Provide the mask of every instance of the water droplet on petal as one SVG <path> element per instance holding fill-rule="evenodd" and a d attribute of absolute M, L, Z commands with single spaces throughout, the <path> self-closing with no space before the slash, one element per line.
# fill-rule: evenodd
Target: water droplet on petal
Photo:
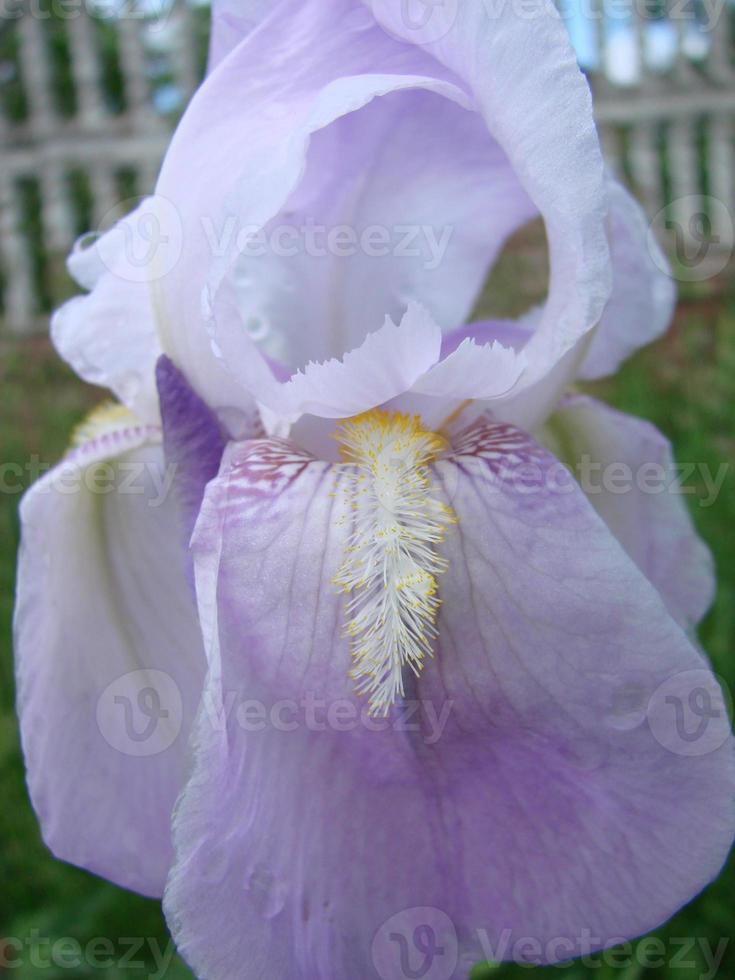
<path fill-rule="evenodd" d="M 271 872 L 263 868 L 258 868 L 246 878 L 245 890 L 250 893 L 251 898 L 262 915 L 266 918 L 274 918 L 283 908 L 285 903 L 286 889 L 282 882 L 279 882 Z"/>
<path fill-rule="evenodd" d="M 267 320 L 260 316 L 253 315 L 247 318 L 245 325 L 248 333 L 252 340 L 257 342 L 267 337 L 270 331 L 270 326 Z"/>

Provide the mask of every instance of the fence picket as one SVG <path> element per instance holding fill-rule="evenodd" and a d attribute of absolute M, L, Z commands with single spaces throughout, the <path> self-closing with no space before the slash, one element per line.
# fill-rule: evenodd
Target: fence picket
<path fill-rule="evenodd" d="M 661 182 L 661 162 L 658 126 L 655 122 L 646 121 L 635 124 L 630 130 L 629 145 L 629 161 L 637 195 L 641 199 L 649 214 L 654 215 L 660 210 L 664 202 L 663 190 Z"/>
<path fill-rule="evenodd" d="M 73 75 L 77 109 L 76 119 L 83 128 L 93 130 L 101 124 L 106 113 L 100 82 L 100 68 L 97 49 L 97 42 L 93 20 L 80 11 L 77 16 L 70 17 L 66 22 L 70 46 L 70 62 Z"/>
<path fill-rule="evenodd" d="M 0 258 L 5 277 L 4 306 L 4 318 L 8 332 L 17 335 L 29 332 L 32 328 L 38 312 L 34 300 L 34 284 L 31 257 L 26 240 L 19 232 L 23 219 L 16 182 L 11 174 L 0 170 Z"/>
<path fill-rule="evenodd" d="M 20 46 L 20 71 L 29 108 L 27 127 L 35 139 L 42 140 L 53 131 L 56 119 L 56 114 L 53 100 L 51 96 L 53 85 L 44 27 L 44 21 L 32 16 L 24 16 L 18 23 Z"/>
<path fill-rule="evenodd" d="M 126 113 L 133 127 L 143 131 L 156 122 L 150 103 L 150 87 L 147 75 L 147 61 L 143 36 L 143 24 L 139 18 L 124 17 L 116 24 L 118 46 L 121 68 L 123 73 Z"/>

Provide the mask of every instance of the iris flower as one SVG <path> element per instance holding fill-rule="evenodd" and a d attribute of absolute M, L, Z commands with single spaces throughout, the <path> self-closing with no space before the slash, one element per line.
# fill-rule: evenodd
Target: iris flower
<path fill-rule="evenodd" d="M 542 4 L 531 18 L 510 4 L 438 4 L 418 23 L 399 0 L 286 0 L 272 5 L 244 0 L 216 8 L 210 71 L 174 136 L 153 198 L 88 248 L 74 250 L 69 267 L 88 292 L 57 312 L 51 330 L 59 351 L 85 380 L 108 387 L 119 401 L 89 418 L 65 459 L 30 490 L 23 503 L 16 632 L 20 716 L 30 793 L 54 854 L 163 902 L 175 940 L 198 976 L 215 980 L 410 976 L 430 934 L 434 978 L 461 977 L 482 958 L 560 961 L 655 928 L 717 875 L 733 839 L 733 754 L 721 692 L 692 634 L 713 595 L 711 560 L 676 495 L 585 489 L 560 465 L 586 455 L 599 463 L 672 465 L 668 444 L 653 427 L 568 390 L 575 380 L 602 377 L 669 324 L 674 294 L 635 202 L 604 171 L 585 82 L 556 13 Z M 471 314 L 489 270 L 510 234 L 539 216 L 545 224 L 550 268 L 547 300 L 518 319 L 473 322 Z M 694 695 L 707 707 L 704 742 L 687 738 Z M 318 245 L 316 229 L 351 233 Z"/>

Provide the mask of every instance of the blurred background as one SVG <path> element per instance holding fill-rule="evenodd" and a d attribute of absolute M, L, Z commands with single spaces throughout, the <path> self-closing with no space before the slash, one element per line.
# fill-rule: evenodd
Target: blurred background
<path fill-rule="evenodd" d="M 176 978 L 191 976 L 172 952 L 158 904 L 133 896 L 53 859 L 43 846 L 26 794 L 15 720 L 10 637 L 18 507 L 23 482 L 3 480 L 8 464 L 25 466 L 31 458 L 53 462 L 64 452 L 71 429 L 102 396 L 75 379 L 53 353 L 47 340 L 49 311 L 75 291 L 63 262 L 77 236 L 110 223 L 152 188 L 170 133 L 205 70 L 209 23 L 207 3 L 178 0 L 0 0 L 0 745 L 0 972 L 17 978 L 136 977 Z M 633 358 L 615 379 L 595 384 L 594 393 L 624 410 L 650 419 L 671 438 L 679 461 L 730 469 L 715 503 L 692 476 L 688 498 L 697 527 L 716 553 L 720 589 L 701 636 L 723 682 L 735 691 L 735 550 L 732 545 L 735 522 L 735 284 L 733 253 L 735 204 L 735 5 L 729 0 L 558 0 L 582 66 L 590 78 L 603 147 L 611 166 L 643 202 L 654 233 L 667 249 L 681 296 L 674 326 L 666 338 Z M 538 972 L 561 978 L 735 980 L 735 878 L 732 864 L 719 881 L 656 935 L 660 948 L 637 943 L 619 955 L 547 970 L 503 966 L 478 976 L 519 977 Z M 482 312 L 513 315 L 544 293 L 547 260 L 539 228 L 529 228 L 511 240 L 481 302 Z M 527 284 L 528 297 L 518 297 L 518 282 Z M 77 947 L 97 954 L 74 957 Z"/>

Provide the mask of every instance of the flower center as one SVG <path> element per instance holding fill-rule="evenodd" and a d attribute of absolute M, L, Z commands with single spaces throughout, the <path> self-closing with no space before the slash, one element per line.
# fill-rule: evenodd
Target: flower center
<path fill-rule="evenodd" d="M 369 695 L 369 713 L 385 715 L 398 697 L 404 696 L 403 667 L 408 666 L 418 677 L 425 657 L 430 655 L 437 632 L 435 622 L 440 603 L 436 576 L 446 570 L 447 564 L 436 551 L 449 525 L 456 522 L 452 509 L 438 499 L 430 478 L 429 463 L 447 447 L 443 437 L 423 428 L 418 417 L 375 409 L 340 424 L 337 435 L 346 469 L 352 528 L 345 555 L 334 581 L 341 591 L 348 593 L 346 633 L 351 639 L 353 665 L 350 675 L 356 682 L 357 693 Z"/>

